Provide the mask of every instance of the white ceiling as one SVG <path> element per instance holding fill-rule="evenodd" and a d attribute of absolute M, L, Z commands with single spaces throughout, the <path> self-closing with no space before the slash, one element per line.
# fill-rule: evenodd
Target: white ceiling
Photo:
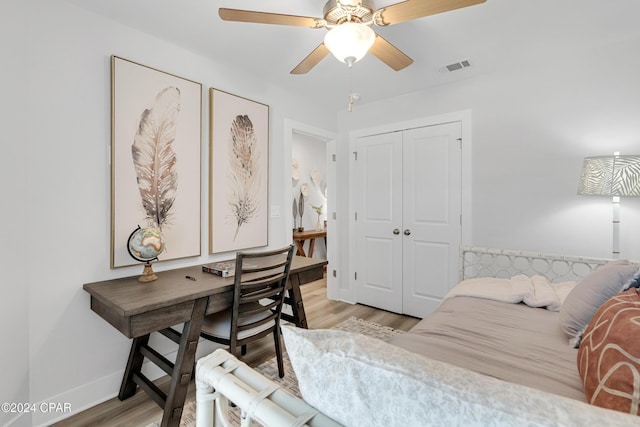
<path fill-rule="evenodd" d="M 66 0 L 76 5 L 171 42 L 230 66 L 253 71 L 262 78 L 301 95 L 316 99 L 324 105 L 335 105 L 336 109 L 344 108 L 349 87 L 361 96 L 361 102 L 368 102 L 502 69 L 534 66 L 538 63 L 556 63 L 560 66 L 570 66 L 571 54 L 617 41 L 640 37 L 640 0 L 488 0 L 483 4 L 386 27 L 374 27 L 376 31 L 412 58 L 415 63 L 400 72 L 395 72 L 371 55 L 367 55 L 350 70 L 330 55 L 306 75 L 292 75 L 288 72 L 322 41 L 326 30 L 295 27 L 221 21 L 217 13 L 219 7 L 254 10 L 317 17 L 322 17 L 324 0 Z M 447 74 L 439 71 L 444 65 L 468 58 L 473 67 Z M 377 0 L 377 8 L 399 2 L 395 0 Z"/>

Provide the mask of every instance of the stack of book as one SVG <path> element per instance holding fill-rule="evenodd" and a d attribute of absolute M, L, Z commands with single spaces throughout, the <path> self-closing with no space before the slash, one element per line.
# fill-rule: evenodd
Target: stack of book
<path fill-rule="evenodd" d="M 205 264 L 202 267 L 203 272 L 206 272 L 218 275 L 222 277 L 230 277 L 235 275 L 235 260 L 230 261 L 226 261 L 216 262 Z"/>

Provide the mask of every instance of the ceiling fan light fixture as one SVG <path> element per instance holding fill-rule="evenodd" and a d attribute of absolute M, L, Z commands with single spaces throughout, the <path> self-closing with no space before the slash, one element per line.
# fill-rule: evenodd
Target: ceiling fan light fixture
<path fill-rule="evenodd" d="M 376 37 L 374 31 L 366 24 L 348 22 L 338 25 L 327 32 L 324 39 L 324 43 L 327 48 L 339 61 L 349 64 L 349 66 L 358 61 L 364 56 L 374 43 Z"/>

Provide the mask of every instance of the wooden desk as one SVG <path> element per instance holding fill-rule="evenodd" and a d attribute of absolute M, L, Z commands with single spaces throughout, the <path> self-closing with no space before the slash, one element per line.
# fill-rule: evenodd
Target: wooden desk
<path fill-rule="evenodd" d="M 316 238 L 324 238 L 326 248 L 326 230 L 313 230 L 311 231 L 304 231 L 300 232 L 296 231 L 293 232 L 293 239 L 296 245 L 297 249 L 296 255 L 306 257 L 312 258 L 313 256 L 315 241 Z M 304 248 L 304 244 L 305 240 L 310 240 L 309 246 L 308 255 L 305 254 Z"/>
<path fill-rule="evenodd" d="M 234 277 L 226 278 L 203 272 L 200 265 L 158 272 L 158 280 L 147 283 L 137 282 L 137 276 L 85 284 L 82 288 L 91 295 L 91 309 L 126 336 L 133 339 L 132 345 L 118 397 L 122 400 L 135 395 L 137 385 L 151 396 L 164 410 L 161 426 L 179 426 L 188 387 L 192 375 L 201 326 L 205 315 L 224 310 L 232 305 Z M 282 314 L 283 319 L 294 323 L 299 327 L 308 328 L 299 285 L 323 278 L 323 269 L 327 261 L 294 256 L 290 272 L 288 294 L 284 302 L 292 306 L 293 316 Z M 166 394 L 140 372 L 145 357 L 160 367 L 171 376 L 170 391 Z M 178 343 L 179 347 L 175 362 L 171 362 L 148 345 L 151 332 L 159 332 Z M 169 327 L 183 323 L 183 333 L 179 334 Z M 195 277 L 195 281 L 189 280 L 185 276 Z"/>

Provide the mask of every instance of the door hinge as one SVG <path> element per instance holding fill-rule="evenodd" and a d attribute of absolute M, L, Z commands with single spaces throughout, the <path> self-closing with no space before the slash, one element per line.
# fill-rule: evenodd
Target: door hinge
<path fill-rule="evenodd" d="M 337 272 L 334 268 L 334 270 L 332 270 L 332 274 L 334 278 L 337 277 Z"/>
<path fill-rule="evenodd" d="M 357 272 L 355 272 L 354 275 L 354 280 L 357 280 Z"/>
<path fill-rule="evenodd" d="M 356 211 L 354 214 L 354 220 L 357 221 L 358 219 L 358 215 Z"/>
<path fill-rule="evenodd" d="M 336 160 L 336 154 L 332 154 L 332 161 L 335 162 Z"/>
<path fill-rule="evenodd" d="M 357 151 L 355 151 L 353 152 L 354 156 L 354 160 L 358 161 L 356 160 L 358 160 L 358 155 Z"/>
<path fill-rule="evenodd" d="M 335 220 L 336 220 L 336 212 L 333 212 L 332 215 L 332 219 Z"/>
<path fill-rule="evenodd" d="M 462 214 L 460 214 L 459 218 L 460 226 L 462 226 Z"/>
<path fill-rule="evenodd" d="M 462 138 L 457 138 L 457 140 L 459 143 L 459 147 L 462 148 Z"/>

